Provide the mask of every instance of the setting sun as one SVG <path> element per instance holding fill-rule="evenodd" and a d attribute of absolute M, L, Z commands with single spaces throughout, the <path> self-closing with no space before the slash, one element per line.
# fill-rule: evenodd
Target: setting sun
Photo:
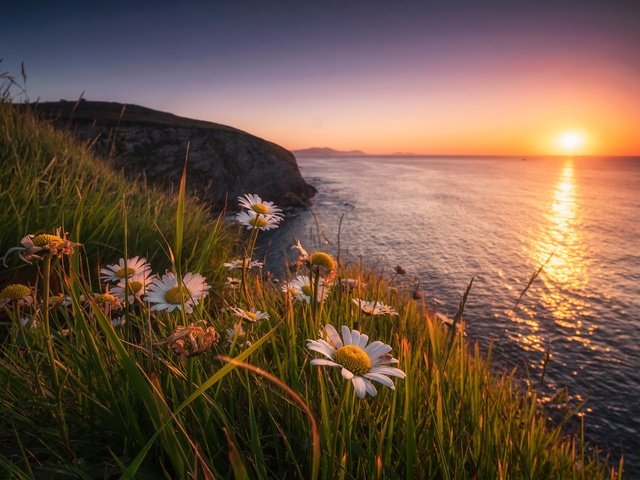
<path fill-rule="evenodd" d="M 564 133 L 558 138 L 557 142 L 558 146 L 562 153 L 572 154 L 581 152 L 585 145 L 586 141 L 586 137 L 584 133 L 579 131 L 569 131 Z"/>

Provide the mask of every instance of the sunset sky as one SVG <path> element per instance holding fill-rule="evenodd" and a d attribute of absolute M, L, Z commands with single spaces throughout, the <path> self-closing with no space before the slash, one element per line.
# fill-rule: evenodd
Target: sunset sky
<path fill-rule="evenodd" d="M 0 19 L 0 71 L 19 72 L 21 60 L 27 65 L 29 98 L 45 100 L 76 99 L 84 90 L 86 99 L 133 103 L 186 116 L 228 124 L 293 149 L 321 146 L 378 153 L 411 152 L 427 154 L 575 154 L 640 155 L 640 4 L 636 2 L 446 2 L 334 1 L 238 2 L 42 2 L 11 2 Z"/>

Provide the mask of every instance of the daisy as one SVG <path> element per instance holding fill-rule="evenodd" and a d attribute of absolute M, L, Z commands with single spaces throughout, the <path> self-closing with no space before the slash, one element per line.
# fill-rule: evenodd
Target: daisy
<path fill-rule="evenodd" d="M 282 287 L 282 291 L 294 297 L 296 300 L 310 303 L 313 295 L 313 290 L 310 278 L 307 276 L 298 275 L 295 279 L 287 283 Z M 318 287 L 317 301 L 322 302 L 326 299 L 329 293 L 329 286 L 322 281 L 321 281 Z"/>
<path fill-rule="evenodd" d="M 357 305 L 360 309 L 365 315 L 380 316 L 388 315 L 391 316 L 397 316 L 398 312 L 392 307 L 385 304 L 381 302 L 371 302 L 363 300 L 358 298 L 353 298 L 352 302 Z"/>
<path fill-rule="evenodd" d="M 463 336 L 467 336 L 466 331 L 465 333 L 466 326 L 465 322 L 461 320 L 456 322 L 452 319 L 446 315 L 436 311 L 436 317 L 442 324 L 446 326 L 450 329 L 454 329 L 454 324 L 457 332 Z"/>
<path fill-rule="evenodd" d="M 388 376 L 405 378 L 405 373 L 400 369 L 388 366 L 390 364 L 397 364 L 398 360 L 389 355 L 393 347 L 380 341 L 375 341 L 367 345 L 369 337 L 356 330 L 351 330 L 346 326 L 342 326 L 342 340 L 333 325 L 326 324 L 325 329 L 327 339 L 308 340 L 306 347 L 310 350 L 323 354 L 326 358 L 313 358 L 310 363 L 314 365 L 333 367 L 340 367 L 343 379 L 352 381 L 356 393 L 359 398 L 364 398 L 367 394 L 374 396 L 378 393 L 371 380 L 378 382 L 390 388 L 395 389 L 394 383 Z"/>
<path fill-rule="evenodd" d="M 92 298 L 99 308 L 106 316 L 110 317 L 112 313 L 117 313 L 123 310 L 123 305 L 121 301 L 114 295 L 108 292 L 105 293 L 95 294 Z"/>
<path fill-rule="evenodd" d="M 271 202 L 266 202 L 261 199 L 261 197 L 255 194 L 246 194 L 243 196 L 237 198 L 241 207 L 260 215 L 265 216 L 270 216 L 278 219 L 278 222 L 283 219 L 282 210 Z"/>
<path fill-rule="evenodd" d="M 1 308 L 9 304 L 13 304 L 21 307 L 31 305 L 34 299 L 31 288 L 22 284 L 9 284 L 0 291 L 0 308 Z"/>
<path fill-rule="evenodd" d="M 166 310 L 170 312 L 181 309 L 184 302 L 185 313 L 192 313 L 194 307 L 202 299 L 207 296 L 210 286 L 206 283 L 205 279 L 202 275 L 195 273 L 189 273 L 185 274 L 182 280 L 182 293 L 180 290 L 176 276 L 172 273 L 167 273 L 160 278 L 156 278 L 149 287 L 145 300 L 150 303 L 155 304 L 149 309 L 152 311 Z"/>
<path fill-rule="evenodd" d="M 227 287 L 233 290 L 238 289 L 241 285 L 241 280 L 238 278 L 231 277 L 227 277 L 227 278 L 225 283 Z"/>
<path fill-rule="evenodd" d="M 222 264 L 229 271 L 238 270 L 242 270 L 243 268 L 252 269 L 261 269 L 263 266 L 263 262 L 246 258 L 242 259 L 236 259 L 230 262 Z"/>
<path fill-rule="evenodd" d="M 189 357 L 201 354 L 211 349 L 218 341 L 219 335 L 211 325 L 205 329 L 192 323 L 188 326 L 178 326 L 174 332 L 168 337 L 166 342 L 168 347 L 183 360 Z"/>
<path fill-rule="evenodd" d="M 252 211 L 243 211 L 235 215 L 236 220 L 250 229 L 269 230 L 278 228 L 281 217 L 275 217 L 268 215 L 262 215 Z"/>
<path fill-rule="evenodd" d="M 242 321 L 236 323 L 232 329 L 226 329 L 225 334 L 227 342 L 231 344 L 235 341 L 238 346 L 242 348 L 250 346 L 251 342 L 247 340 L 243 342 L 240 341 L 246 337 L 246 333 L 242 325 Z"/>
<path fill-rule="evenodd" d="M 133 303 L 136 297 L 139 298 L 147 292 L 149 286 L 155 278 L 154 275 L 150 275 L 149 270 L 144 270 L 134 274 L 127 279 L 122 279 L 116 286 L 111 289 L 111 293 L 124 303 L 126 287 L 128 282 L 129 295 L 128 302 Z"/>
<path fill-rule="evenodd" d="M 79 243 L 75 243 L 68 240 L 65 233 L 63 233 L 61 228 L 57 228 L 55 234 L 39 234 L 35 235 L 29 234 L 21 239 L 22 246 L 10 248 L 3 257 L 2 262 L 6 267 L 6 259 L 8 255 L 15 251 L 17 251 L 20 258 L 27 263 L 31 264 L 33 260 L 39 260 L 48 255 L 60 257 L 64 255 L 69 255 L 73 253 L 75 247 L 82 245 Z"/>
<path fill-rule="evenodd" d="M 100 270 L 101 279 L 106 282 L 112 282 L 117 283 L 126 278 L 141 274 L 149 275 L 151 268 L 146 259 L 138 256 L 126 260 L 122 257 L 117 264 L 108 265 Z"/>
<path fill-rule="evenodd" d="M 270 318 L 268 314 L 260 311 L 258 311 L 253 308 L 248 311 L 238 307 L 230 307 L 230 309 L 235 315 L 244 320 L 250 323 L 256 323 L 261 320 Z"/>

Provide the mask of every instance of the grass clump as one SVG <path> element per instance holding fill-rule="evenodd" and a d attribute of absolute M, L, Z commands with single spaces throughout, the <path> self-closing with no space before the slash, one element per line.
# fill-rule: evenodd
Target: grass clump
<path fill-rule="evenodd" d="M 308 253 L 298 242 L 297 276 L 282 286 L 262 275 L 259 262 L 251 260 L 260 230 L 277 227 L 283 214 L 253 207 L 266 204 L 254 195 L 237 218 L 251 231 L 246 242 L 234 245 L 244 258 L 230 263 L 226 286 L 218 282 L 229 244 L 228 229 L 185 195 L 185 176 L 174 197 L 141 187 L 102 167 L 69 138 L 2 103 L 0 112 L 3 212 L 0 244 L 4 250 L 17 246 L 24 234 L 50 233 L 64 221 L 74 246 L 63 251 L 34 250 L 33 265 L 13 263 L 9 272 L 23 282 L 6 291 L 0 342 L 0 472 L 11 478 L 495 478 L 614 478 L 618 473 L 585 451 L 583 443 L 544 422 L 533 391 L 519 391 L 512 373 L 496 378 L 476 347 L 469 346 L 454 322 L 444 326 L 410 292 L 392 287 L 393 279 L 358 266 L 341 264 L 327 252 Z M 97 279 L 107 262 L 102 274 L 112 294 Z"/>

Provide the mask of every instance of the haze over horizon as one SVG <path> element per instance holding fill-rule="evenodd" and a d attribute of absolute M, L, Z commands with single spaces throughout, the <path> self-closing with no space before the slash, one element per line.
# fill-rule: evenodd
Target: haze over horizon
<path fill-rule="evenodd" d="M 0 70 L 18 74 L 23 61 L 28 75 L 28 92 L 31 99 L 51 100 L 84 98 L 137 104 L 185 116 L 234 126 L 294 150 L 326 145 L 337 150 L 359 149 L 372 154 L 406 153 L 462 155 L 539 155 L 569 153 L 599 155 L 640 155 L 640 9 L 634 2 L 523 2 L 443 3 L 406 2 L 395 4 L 376 2 L 280 2 L 276 7 L 257 2 L 182 3 L 160 2 L 91 4 L 68 2 L 61 4 L 10 4 L 0 21 Z"/>

